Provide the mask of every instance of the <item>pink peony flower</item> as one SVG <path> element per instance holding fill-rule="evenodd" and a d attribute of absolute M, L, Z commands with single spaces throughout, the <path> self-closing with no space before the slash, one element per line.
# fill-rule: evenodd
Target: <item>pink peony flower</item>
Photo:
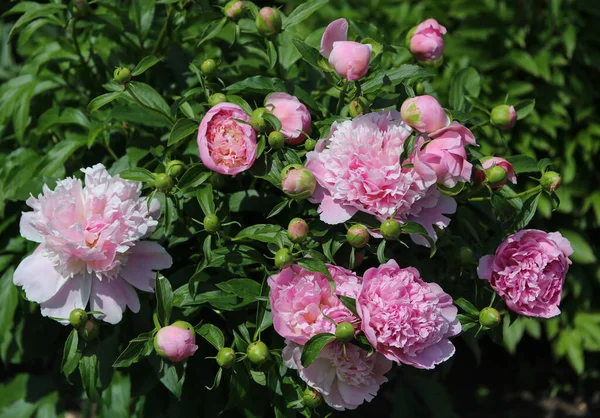
<path fill-rule="evenodd" d="M 363 287 L 357 299 L 357 311 L 362 321 L 362 329 L 372 346 L 387 359 L 425 369 L 432 369 L 438 364 L 450 358 L 456 350 L 448 338 L 461 333 L 461 325 L 457 318 L 457 309 L 452 303 L 452 297 L 442 291 L 440 286 L 434 283 L 426 283 L 419 276 L 419 272 L 413 267 L 401 269 L 393 259 L 377 268 L 368 269 L 363 276 Z"/>
<path fill-rule="evenodd" d="M 189 329 L 191 326 L 183 321 L 179 321 L 171 325 L 161 328 L 156 334 L 154 342 L 155 347 L 161 356 L 166 358 L 173 362 L 180 362 L 192 356 L 197 351 L 198 347 L 195 343 L 195 334 Z"/>
<path fill-rule="evenodd" d="M 429 136 L 432 140 L 423 147 L 425 137 L 420 137 L 416 144 L 417 150 L 414 162 L 415 169 L 419 172 L 434 170 L 436 174 L 438 184 L 451 188 L 455 186 L 459 182 L 467 182 L 471 180 L 472 164 L 468 162 L 465 147 L 466 144 L 475 145 L 475 140 L 470 130 L 456 122 L 454 122 L 449 126 L 433 133 Z"/>
<path fill-rule="evenodd" d="M 283 350 L 282 355 L 285 364 L 288 368 L 297 370 L 300 377 L 311 387 L 322 394 L 325 401 L 329 406 L 336 410 L 355 409 L 366 401 L 370 402 L 376 395 L 381 385 L 387 381 L 385 374 L 392 368 L 392 362 L 376 352 L 369 357 L 366 351 L 352 344 L 346 344 L 345 352 L 343 343 L 333 342 L 325 346 L 315 361 L 306 368 L 301 365 L 301 346 L 286 340 L 286 346 Z"/>
<path fill-rule="evenodd" d="M 489 281 L 491 286 L 511 310 L 520 314 L 533 317 L 552 318 L 560 313 L 558 306 L 560 302 L 563 284 L 571 261 L 569 257 L 573 252 L 571 245 L 559 232 L 547 233 L 541 230 L 527 229 L 518 232 L 508 237 L 497 249 L 494 255 L 488 255 L 481 258 L 477 271 L 480 278 Z"/>
<path fill-rule="evenodd" d="M 329 62 L 340 76 L 348 80 L 357 80 L 363 77 L 368 72 L 370 59 L 372 48 L 371 44 L 363 44 L 347 40 L 348 24 L 346 20 L 342 18 L 334 21 L 329 24 L 326 29 L 321 40 L 321 45 L 320 52 Z"/>
<path fill-rule="evenodd" d="M 117 176 L 111 177 L 103 165 L 99 164 L 82 170 L 85 174 L 85 188 L 80 180 L 73 178 L 58 181 L 54 192 L 45 185 L 38 198 L 30 197 L 26 202 L 34 211 L 23 213 L 20 223 L 21 236 L 40 244 L 34 253 L 23 260 L 16 269 L 13 280 L 16 285 L 22 286 L 29 300 L 40 303 L 42 315 L 61 319 L 61 323 L 67 324 L 70 312 L 76 308 L 85 309 L 89 302 L 91 311 L 103 312 L 95 316 L 113 324 L 119 323 L 126 305 L 134 312 L 138 312 L 140 305 L 135 288 L 149 292 L 154 292 L 155 271 L 171 267 L 172 260 L 168 253 L 158 243 L 140 240 L 148 236 L 155 230 L 160 209 L 158 201 L 153 200 L 149 210 L 147 199 L 140 197 L 142 185 L 138 182 L 124 180 Z"/>
<path fill-rule="evenodd" d="M 398 120 L 399 113 L 391 110 L 377 113 L 371 113 L 340 123 L 334 123 L 329 137 L 319 141 L 314 151 L 308 153 L 306 166 L 316 177 L 318 184 L 312 199 L 319 204 L 320 219 L 329 224 L 336 224 L 348 221 L 356 212 L 360 211 L 373 215 L 380 221 L 388 219 L 394 215 L 401 222 L 413 220 L 422 224 L 435 237 L 434 224 L 442 228 L 446 227 L 450 221 L 441 213 L 453 213 L 457 205 L 452 198 L 442 195 L 435 186 L 437 178 L 433 170 L 420 173 L 408 164 L 413 162 L 411 156 L 405 161 L 399 161 L 405 142 L 411 131 L 402 121 Z"/>
<path fill-rule="evenodd" d="M 357 323 L 358 319 L 344 306 L 336 295 L 355 297 L 362 280 L 348 270 L 335 266 L 327 266 L 336 284 L 336 294 L 331 294 L 331 286 L 326 276 L 320 273 L 309 272 L 297 265 L 293 265 L 268 278 L 274 329 L 283 337 L 299 344 L 304 344 L 314 335 L 325 332 L 334 333 L 336 325 L 327 319 L 324 314 L 338 323 L 345 322 Z"/>
<path fill-rule="evenodd" d="M 206 167 L 219 173 L 233 176 L 250 168 L 256 159 L 256 131 L 248 124 L 238 122 L 237 119 L 249 122 L 250 118 L 237 104 L 222 102 L 212 107 L 204 116 L 199 127 L 197 140 L 201 159 Z"/>
<path fill-rule="evenodd" d="M 503 158 L 499 157 L 491 157 L 486 159 L 481 162 L 483 168 L 486 170 L 493 166 L 499 166 L 503 168 L 506 172 L 506 179 L 501 183 L 492 187 L 496 189 L 502 188 L 506 181 L 509 181 L 514 184 L 517 184 L 517 179 L 512 164 Z M 481 183 L 487 178 L 484 172 L 480 170 L 476 170 L 475 176 L 477 182 Z"/>
<path fill-rule="evenodd" d="M 271 111 L 280 121 L 282 126 L 281 132 L 290 144 L 294 145 L 302 143 L 305 138 L 305 133 L 310 133 L 311 127 L 311 116 L 306 106 L 299 101 L 296 97 L 285 93 L 278 92 L 269 94 L 265 100 L 265 107 Z"/>
<path fill-rule="evenodd" d="M 409 32 L 409 49 L 418 61 L 423 62 L 434 62 L 439 60 L 442 56 L 444 49 L 444 41 L 442 35 L 446 34 L 446 28 L 442 26 L 434 19 L 427 19 Z"/>
<path fill-rule="evenodd" d="M 420 132 L 427 133 L 435 132 L 442 129 L 450 124 L 450 120 L 441 105 L 433 96 L 427 95 L 423 95 L 407 99 L 403 103 L 401 107 L 401 116 L 403 121 L 408 125 Z"/>

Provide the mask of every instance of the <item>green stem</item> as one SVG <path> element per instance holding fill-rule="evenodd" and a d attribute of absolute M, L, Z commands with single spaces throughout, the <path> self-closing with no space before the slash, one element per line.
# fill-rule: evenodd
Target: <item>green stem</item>
<path fill-rule="evenodd" d="M 347 89 L 350 82 L 349 80 L 344 80 L 344 82 L 339 98 L 336 108 L 335 114 L 338 116 L 343 106 L 344 101 Z"/>
<path fill-rule="evenodd" d="M 143 103 L 133 92 L 130 88 L 128 84 L 125 84 L 125 91 L 127 91 L 134 100 L 141 106 L 147 109 L 158 113 L 165 117 L 171 124 L 175 124 L 175 121 L 171 116 L 164 112 L 158 109 L 149 106 Z"/>
<path fill-rule="evenodd" d="M 115 160 L 115 161 L 119 160 L 119 158 L 113 150 L 110 145 L 109 140 L 105 141 L 105 147 L 109 153 Z"/>
<path fill-rule="evenodd" d="M 170 6 L 168 6 L 166 18 L 158 38 L 157 42 L 156 42 L 152 52 L 152 55 L 156 56 L 156 55 L 165 35 L 168 25 L 169 22 L 172 9 Z"/>
<path fill-rule="evenodd" d="M 504 198 L 507 199 L 507 200 L 510 199 L 520 198 L 528 195 L 533 194 L 540 191 L 541 189 L 541 185 L 538 185 L 534 187 L 525 191 L 506 197 Z"/>

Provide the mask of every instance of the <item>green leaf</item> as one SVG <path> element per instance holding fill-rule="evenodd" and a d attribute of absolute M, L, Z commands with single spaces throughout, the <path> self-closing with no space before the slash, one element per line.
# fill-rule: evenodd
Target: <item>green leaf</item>
<path fill-rule="evenodd" d="M 251 115 L 253 111 L 252 107 L 248 104 L 248 102 L 241 97 L 236 95 L 231 94 L 226 96 L 227 97 L 227 101 L 236 104 L 242 108 L 248 115 Z"/>
<path fill-rule="evenodd" d="M 154 88 L 147 84 L 136 81 L 131 81 L 128 86 L 132 93 L 145 105 L 157 111 L 153 113 L 154 116 L 165 119 L 167 122 L 172 122 L 163 115 L 170 115 L 170 108 L 164 99 Z M 133 98 L 129 92 L 128 96 Z"/>
<path fill-rule="evenodd" d="M 168 146 L 171 146 L 177 144 L 186 138 L 194 133 L 198 130 L 198 124 L 194 121 L 190 119 L 179 119 L 175 124 L 172 129 L 169 135 Z"/>
<path fill-rule="evenodd" d="M 378 72 L 366 80 L 361 87 L 363 94 L 374 93 L 378 91 L 383 87 L 387 85 L 392 86 L 398 85 L 406 81 L 417 82 L 434 76 L 436 73 L 431 69 L 424 68 L 418 65 L 408 64 L 404 64 L 395 69 Z"/>
<path fill-rule="evenodd" d="M 275 91 L 284 92 L 287 90 L 283 81 L 277 78 L 261 76 L 253 76 L 232 84 L 225 89 L 230 93 L 244 92 L 244 94 L 249 94 L 253 93 L 262 94 L 268 94 Z"/>
<path fill-rule="evenodd" d="M 109 103 L 113 101 L 117 98 L 123 94 L 123 91 L 116 92 L 106 93 L 93 99 L 87 106 L 88 112 L 91 113 L 99 109 Z"/>
<path fill-rule="evenodd" d="M 27 24 L 35 19 L 48 17 L 48 16 L 58 12 L 63 9 L 67 9 L 67 6 L 63 4 L 46 4 L 42 5 L 38 4 L 36 5 L 39 6 L 33 9 L 25 9 L 26 12 L 15 22 L 10 31 L 8 37 L 7 42 L 11 40 L 13 35 L 20 29 Z"/>
<path fill-rule="evenodd" d="M 523 119 L 530 114 L 533 110 L 535 106 L 535 100 L 533 99 L 527 99 L 529 100 L 525 100 L 521 101 L 514 105 L 515 110 L 517 114 L 517 120 L 519 120 Z"/>
<path fill-rule="evenodd" d="M 155 8 L 155 4 L 156 0 L 133 0 L 132 7 L 129 8 L 130 12 L 130 16 L 134 23 L 139 34 L 141 38 L 145 38 L 149 31 L 151 27 L 154 16 Z"/>
<path fill-rule="evenodd" d="M 187 170 L 184 174 L 180 179 L 177 186 L 184 191 L 184 193 L 199 186 L 211 177 L 211 172 L 206 170 L 205 166 L 201 164 L 195 164 Z"/>
<path fill-rule="evenodd" d="M 153 336 L 151 332 L 142 334 L 130 341 L 128 345 L 122 353 L 117 358 L 111 366 L 115 368 L 128 367 L 139 361 L 141 357 L 150 355 L 153 351 Z"/>
<path fill-rule="evenodd" d="M 328 3 L 328 0 L 310 0 L 302 3 L 290 13 L 290 14 L 284 21 L 282 26 L 284 30 L 285 29 L 291 26 L 297 25 L 309 17 L 315 12 Z"/>
<path fill-rule="evenodd" d="M 511 324 L 509 315 L 505 315 L 503 323 L 503 338 L 504 344 L 508 351 L 512 354 L 516 353 L 516 348 L 522 337 L 524 332 L 524 323 L 518 318 Z"/>
<path fill-rule="evenodd" d="M 274 131 L 279 131 L 282 129 L 282 125 L 280 121 L 274 114 L 267 112 L 266 111 L 263 115 L 264 120 L 272 127 Z"/>
<path fill-rule="evenodd" d="M 529 156 L 523 155 L 517 155 L 506 158 L 512 165 L 516 174 L 525 173 L 535 172 L 539 172 L 539 169 L 537 160 Z"/>
<path fill-rule="evenodd" d="M 283 230 L 279 225 L 265 224 L 258 224 L 246 228 L 239 232 L 233 239 L 234 241 L 245 240 L 254 240 L 267 243 L 276 242 L 278 236 L 279 238 Z"/>
<path fill-rule="evenodd" d="M 170 364 L 166 362 L 162 362 L 162 367 L 158 367 L 154 366 L 157 372 L 159 379 L 164 386 L 179 400 L 182 394 L 183 385 L 185 381 L 185 365 L 178 364 L 176 365 Z"/>
<path fill-rule="evenodd" d="M 338 295 L 338 297 L 344 306 L 350 310 L 354 315 L 358 317 L 358 315 L 356 305 L 356 299 L 349 297 L 341 295 Z"/>
<path fill-rule="evenodd" d="M 278 55 L 274 44 L 271 40 L 267 40 L 267 56 L 268 60 L 269 68 L 270 69 L 274 68 L 277 63 L 277 61 Z"/>
<path fill-rule="evenodd" d="M 222 331 L 217 327 L 211 324 L 206 323 L 202 325 L 199 329 L 196 330 L 197 334 L 204 338 L 218 350 L 222 349 L 224 346 L 224 337 Z"/>
<path fill-rule="evenodd" d="M 304 60 L 317 69 L 321 69 L 319 65 L 319 61 L 323 58 L 319 51 L 300 40 L 296 39 L 291 39 L 294 45 Z"/>
<path fill-rule="evenodd" d="M 301 363 L 303 367 L 307 367 L 315 361 L 322 350 L 328 343 L 335 340 L 335 336 L 330 333 L 320 333 L 310 338 L 310 340 L 303 346 L 301 356 Z"/>
<path fill-rule="evenodd" d="M 244 299 L 255 299 L 261 295 L 261 287 L 260 283 L 250 279 L 232 279 L 227 281 L 218 283 L 216 285 L 217 287 L 225 292 L 233 294 Z"/>
<path fill-rule="evenodd" d="M 573 230 L 561 228 L 560 232 L 570 243 L 573 249 L 573 253 L 570 257 L 574 262 L 584 264 L 589 264 L 596 263 L 597 259 L 594 253 L 593 247 L 589 244 L 587 239 L 579 233 Z"/>
<path fill-rule="evenodd" d="M 19 300 L 19 293 L 18 288 L 14 285 L 12 280 L 14 271 L 14 267 L 9 267 L 4 273 L 0 279 L 0 343 L 2 343 L 4 337 L 13 325 L 13 319 Z"/>
<path fill-rule="evenodd" d="M 79 362 L 79 368 L 82 384 L 88 397 L 92 400 L 97 400 L 100 396 L 98 389 L 99 385 L 98 360 L 96 353 L 89 351 L 82 356 Z"/>
<path fill-rule="evenodd" d="M 164 326 L 168 326 L 173 305 L 173 293 L 171 285 L 169 281 L 162 275 L 158 274 L 155 285 L 155 289 L 157 302 L 157 311 L 159 322 Z"/>
<path fill-rule="evenodd" d="M 69 335 L 64 345 L 63 351 L 63 355 L 61 365 L 61 370 L 64 374 L 67 379 L 71 373 L 73 373 L 79 364 L 81 357 L 81 353 L 79 350 L 79 337 L 77 329 L 73 329 Z"/>
<path fill-rule="evenodd" d="M 140 168 L 137 167 L 133 168 L 127 169 L 118 174 L 120 177 L 127 180 L 136 181 L 140 182 L 153 183 L 155 180 L 154 174 L 145 168 Z"/>
<path fill-rule="evenodd" d="M 328 279 L 332 280 L 331 274 L 327 268 L 326 264 L 322 261 L 314 258 L 301 258 L 296 261 L 296 264 L 309 271 L 324 274 Z"/>
<path fill-rule="evenodd" d="M 377 258 L 380 264 L 385 264 L 387 261 L 385 254 L 386 240 L 382 240 L 378 245 L 376 255 L 377 253 Z"/>
<path fill-rule="evenodd" d="M 470 302 L 463 298 L 459 298 L 454 301 L 455 304 L 468 313 L 472 315 L 477 316 L 479 315 L 479 310 Z"/>
<path fill-rule="evenodd" d="M 539 192 L 534 195 L 530 197 L 524 202 L 521 210 L 517 216 L 514 220 L 512 225 L 510 229 L 512 231 L 517 231 L 525 228 L 533 218 L 536 212 L 539 201 L 542 192 Z"/>
<path fill-rule="evenodd" d="M 137 76 L 142 74 L 150 68 L 163 60 L 155 56 L 151 55 L 152 56 L 147 56 L 142 59 L 136 66 L 131 74 L 133 76 Z"/>
<path fill-rule="evenodd" d="M 208 184 L 197 190 L 196 197 L 201 208 L 205 216 L 211 214 L 215 214 L 215 207 L 213 193 L 212 185 Z"/>
<path fill-rule="evenodd" d="M 449 94 L 449 101 L 450 107 L 454 110 L 465 111 L 469 111 L 469 105 L 465 98 L 467 96 L 478 97 L 480 92 L 480 77 L 478 72 L 472 67 L 468 67 L 457 72 L 451 83 Z"/>

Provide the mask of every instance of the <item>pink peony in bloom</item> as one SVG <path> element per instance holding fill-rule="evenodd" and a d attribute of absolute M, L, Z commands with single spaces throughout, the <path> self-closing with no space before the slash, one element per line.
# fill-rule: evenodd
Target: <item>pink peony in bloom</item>
<path fill-rule="evenodd" d="M 435 62 L 441 59 L 444 49 L 444 44 L 443 35 L 447 32 L 445 27 L 441 25 L 434 19 L 428 19 L 418 25 L 408 33 L 408 45 L 411 52 L 416 59 L 420 62 Z"/>
<path fill-rule="evenodd" d="M 85 174 L 85 188 L 79 179 L 69 178 L 57 182 L 56 189 L 50 190 L 46 185 L 38 198 L 30 197 L 26 203 L 34 210 L 22 214 L 20 225 L 22 237 L 41 243 L 33 254 L 24 259 L 16 269 L 13 280 L 16 285 L 22 286 L 29 300 L 40 303 L 42 315 L 61 319 L 62 324 L 67 324 L 70 312 L 76 308 L 85 309 L 89 303 L 91 311 L 103 312 L 94 316 L 113 324 L 118 324 L 127 305 L 135 313 L 140 307 L 138 296 L 134 288 L 149 292 L 154 292 L 155 271 L 168 268 L 172 265 L 172 258 L 159 244 L 149 241 L 140 241 L 156 229 L 160 208 L 157 200 L 153 200 L 149 209 L 147 199 L 140 196 L 142 185 L 138 182 L 124 180 L 117 176 L 111 177 L 102 164 L 98 164 L 90 168 L 81 169 Z"/>
<path fill-rule="evenodd" d="M 384 111 L 377 113 L 371 113 L 340 123 L 334 123 L 329 137 L 319 141 L 314 151 L 308 153 L 306 166 L 316 177 L 318 185 L 312 196 L 313 201 L 319 203 L 320 219 L 329 224 L 336 224 L 348 221 L 356 212 L 360 211 L 373 215 L 380 221 L 388 219 L 394 215 L 399 222 L 413 220 L 423 225 L 435 239 L 434 224 L 442 228 L 446 227 L 450 221 L 443 214 L 453 213 L 457 207 L 453 198 L 441 194 L 435 185 L 437 178 L 434 170 L 418 172 L 411 165 L 413 158 L 412 154 L 406 161 L 399 161 L 405 142 L 411 131 L 400 119 L 397 111 Z"/>
<path fill-rule="evenodd" d="M 180 362 L 192 356 L 197 351 L 198 347 L 195 343 L 195 334 L 191 325 L 183 321 L 178 321 L 171 325 L 161 328 L 156 334 L 154 342 L 155 348 L 161 356 L 168 359 L 173 362 Z"/>
<path fill-rule="evenodd" d="M 299 101 L 296 97 L 282 92 L 268 94 L 265 100 L 265 107 L 271 111 L 280 121 L 282 126 L 281 132 L 290 144 L 294 145 L 302 143 L 305 138 L 305 133 L 310 133 L 311 127 L 311 116 L 306 106 Z"/>
<path fill-rule="evenodd" d="M 370 402 L 376 395 L 381 385 L 387 381 L 385 374 L 392 368 L 392 362 L 376 352 L 369 357 L 366 351 L 352 344 L 347 344 L 344 352 L 344 343 L 332 342 L 325 346 L 315 361 L 306 368 L 301 365 L 301 346 L 286 340 L 286 346 L 283 350 L 282 355 L 285 364 L 288 368 L 297 370 L 300 377 L 311 387 L 322 394 L 325 401 L 329 406 L 336 410 L 355 409 L 366 401 Z"/>
<path fill-rule="evenodd" d="M 342 18 L 334 21 L 329 24 L 326 29 L 321 40 L 320 52 L 329 62 L 340 76 L 348 80 L 357 80 L 363 77 L 368 72 L 372 47 L 370 44 L 363 44 L 356 42 L 347 40 L 348 34 L 348 24 L 346 20 Z"/>
<path fill-rule="evenodd" d="M 309 272 L 297 265 L 293 265 L 268 278 L 270 297 L 274 328 L 279 335 L 298 344 L 304 344 L 313 336 L 319 333 L 328 332 L 334 333 L 336 325 L 327 319 L 324 314 L 338 323 L 345 322 L 357 323 L 358 319 L 344 306 L 335 294 L 354 297 L 362 281 L 350 271 L 336 266 L 327 266 L 336 284 L 336 294 L 331 292 L 331 286 L 326 276 L 320 273 Z"/>
<path fill-rule="evenodd" d="M 357 300 L 357 311 L 362 321 L 362 329 L 372 346 L 387 359 L 425 369 L 431 369 L 450 358 L 456 350 L 448 338 L 461 333 L 461 325 L 457 318 L 457 309 L 452 303 L 452 297 L 442 291 L 440 286 L 434 283 L 426 283 L 421 279 L 417 270 L 412 267 L 401 269 L 393 259 L 377 268 L 368 269 L 363 276 L 363 286 Z"/>
<path fill-rule="evenodd" d="M 558 306 L 560 302 L 563 284 L 571 261 L 568 257 L 574 252 L 569 241 L 558 232 L 548 233 L 540 230 L 528 229 L 518 232 L 508 237 L 497 249 L 494 255 L 488 255 L 481 258 L 477 271 L 480 278 L 489 281 L 491 286 L 511 310 L 519 314 L 535 317 L 550 318 L 560 314 Z"/>
<path fill-rule="evenodd" d="M 437 131 L 428 136 L 432 139 L 423 147 L 425 140 L 423 136 L 416 143 L 417 151 L 414 162 L 415 169 L 419 172 L 434 170 L 436 174 L 438 183 L 446 187 L 451 188 L 455 186 L 459 182 L 467 182 L 471 180 L 472 164 L 468 162 L 465 147 L 466 144 L 476 145 L 475 139 L 470 130 L 454 121 L 450 126 Z"/>
<path fill-rule="evenodd" d="M 249 122 L 250 118 L 237 104 L 222 102 L 212 107 L 204 116 L 199 127 L 197 140 L 201 159 L 206 167 L 219 173 L 233 176 L 250 168 L 256 159 L 256 131 L 248 124 L 238 122 L 237 119 Z"/>
<path fill-rule="evenodd" d="M 495 190 L 496 189 L 502 188 L 504 184 L 508 181 L 514 184 L 517 184 L 517 179 L 512 164 L 505 159 L 500 157 L 489 157 L 481 162 L 482 167 L 486 170 L 493 166 L 499 166 L 503 168 L 506 172 L 506 176 L 504 181 L 499 184 L 492 186 Z M 481 183 L 485 180 L 486 176 L 484 172 L 480 170 L 476 170 L 475 176 L 477 182 Z"/>
<path fill-rule="evenodd" d="M 431 133 L 440 130 L 449 125 L 450 121 L 444 110 L 438 101 L 433 96 L 427 95 L 423 95 L 410 98 L 404 101 L 401 107 L 401 116 L 403 121 L 408 125 L 420 132 L 427 133 Z"/>

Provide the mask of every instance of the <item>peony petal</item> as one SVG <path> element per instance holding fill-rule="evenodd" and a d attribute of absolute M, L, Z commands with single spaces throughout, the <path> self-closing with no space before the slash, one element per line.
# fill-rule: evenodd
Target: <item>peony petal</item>
<path fill-rule="evenodd" d="M 20 232 L 21 236 L 28 240 L 33 241 L 38 243 L 43 241 L 42 235 L 35 229 L 34 224 L 34 220 L 35 212 L 23 212 L 20 221 Z"/>
<path fill-rule="evenodd" d="M 94 279 L 92 284 L 90 304 L 91 310 L 100 312 L 103 314 L 96 314 L 95 317 L 112 324 L 117 324 L 122 318 L 122 314 L 127 305 L 134 312 L 138 312 L 140 307 L 139 300 L 136 292 L 130 284 L 119 278 L 111 279 L 104 278 L 101 280 Z"/>
<path fill-rule="evenodd" d="M 487 280 L 489 281 L 491 279 L 493 270 L 492 266 L 494 259 L 494 255 L 486 255 L 480 259 L 479 264 L 477 268 L 477 272 L 480 279 Z"/>
<path fill-rule="evenodd" d="M 148 241 L 141 241 L 129 250 L 129 257 L 126 266 L 122 268 L 119 274 L 126 281 L 140 290 L 148 292 L 154 292 L 154 283 L 156 276 L 155 271 L 169 268 L 172 264 L 172 258 L 165 249 L 156 242 Z"/>
<path fill-rule="evenodd" d="M 88 303 L 92 278 L 88 274 L 76 276 L 68 279 L 54 296 L 40 304 L 41 312 L 43 316 L 63 319 L 58 321 L 65 326 L 69 323 L 68 319 L 70 314 L 73 309 L 85 309 Z"/>
<path fill-rule="evenodd" d="M 330 23 L 327 27 L 321 39 L 320 52 L 324 57 L 328 58 L 333 48 L 333 43 L 339 41 L 346 41 L 348 32 L 348 23 L 345 18 L 340 18 Z"/>
<path fill-rule="evenodd" d="M 349 206 L 343 206 L 335 202 L 330 196 L 326 196 L 322 201 L 318 209 L 320 213 L 320 220 L 328 224 L 337 224 L 345 222 L 351 218 L 358 210 L 356 208 Z"/>
<path fill-rule="evenodd" d="M 22 286 L 27 298 L 32 301 L 39 303 L 47 301 L 53 297 L 65 283 L 68 279 L 63 277 L 56 271 L 52 262 L 47 258 L 42 255 L 42 246 L 38 246 L 34 253 L 27 257 L 19 264 L 14 273 L 13 278 L 14 285 Z"/>

